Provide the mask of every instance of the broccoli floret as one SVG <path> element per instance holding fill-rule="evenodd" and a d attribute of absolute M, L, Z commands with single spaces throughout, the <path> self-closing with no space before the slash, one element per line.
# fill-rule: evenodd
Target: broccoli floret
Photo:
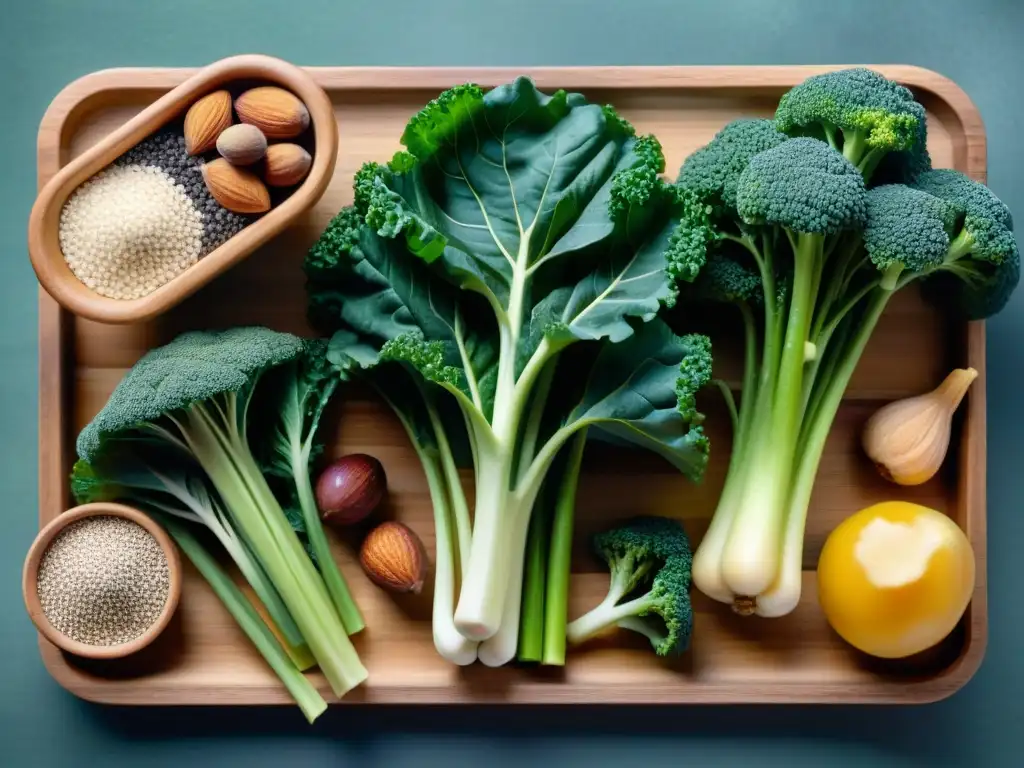
<path fill-rule="evenodd" d="M 77 451 L 81 458 L 91 461 L 99 450 L 105 437 L 135 429 L 141 424 L 159 421 L 163 416 L 224 394 L 245 392 L 263 371 L 299 357 L 306 349 L 302 338 L 260 327 L 237 327 L 219 331 L 200 331 L 184 333 L 165 345 L 151 350 L 133 366 L 116 387 L 104 407 L 77 437 Z"/>
<path fill-rule="evenodd" d="M 644 634 L 658 655 L 665 656 L 684 652 L 688 649 L 693 625 L 692 607 L 690 602 L 691 568 L 692 559 L 689 538 L 679 521 L 661 517 L 640 516 L 613 530 L 603 532 L 593 537 L 596 553 L 610 566 L 610 582 L 608 594 L 600 604 L 568 625 L 567 636 L 570 643 L 579 644 L 614 625 Z"/>
<path fill-rule="evenodd" d="M 953 169 L 936 169 L 923 174 L 913 183 L 916 188 L 947 202 L 963 220 L 961 233 L 954 233 L 966 239 L 959 247 L 967 250 L 975 258 L 995 263 L 999 263 L 1016 250 L 1012 215 L 1008 207 L 986 186 Z"/>
<path fill-rule="evenodd" d="M 915 272 L 927 269 L 941 263 L 949 248 L 949 231 L 954 219 L 954 209 L 938 198 L 905 185 L 893 184 L 872 188 L 867 195 L 867 223 L 863 233 L 864 246 L 872 262 L 883 274 L 882 284 L 884 288 L 894 289 L 897 280 L 904 270 Z"/>
<path fill-rule="evenodd" d="M 1013 229 L 1013 219 L 1010 210 L 988 187 L 955 170 L 942 169 L 929 171 L 918 178 L 915 188 L 942 201 L 953 211 L 946 225 L 950 244 L 939 264 L 923 271 L 923 291 L 933 302 L 967 319 L 978 320 L 992 316 L 1004 308 L 1020 280 L 1020 255 Z"/>
<path fill-rule="evenodd" d="M 688 298 L 692 301 L 704 300 L 718 303 L 756 305 L 763 301 L 763 293 L 760 273 L 750 265 L 749 261 L 741 259 L 742 254 L 733 249 L 723 249 L 709 255 L 705 266 L 693 284 L 693 289 Z"/>
<path fill-rule="evenodd" d="M 838 152 L 819 140 L 810 138 L 796 138 L 756 155 L 741 174 L 737 194 L 737 211 L 747 224 L 776 224 L 794 232 L 823 235 L 862 227 L 866 218 L 865 184 L 861 175 L 854 166 Z"/>
<path fill-rule="evenodd" d="M 826 140 L 869 178 L 880 160 L 889 153 L 915 150 L 923 135 L 922 126 L 926 118 L 924 107 L 917 102 L 909 89 L 868 68 L 851 68 L 810 77 L 783 95 L 774 114 L 778 129 L 790 135 L 807 135 Z"/>
<path fill-rule="evenodd" d="M 677 179 L 677 185 L 694 193 L 699 200 L 714 206 L 723 205 L 731 209 L 736 209 L 739 178 L 753 157 L 786 141 L 789 137 L 779 131 L 771 120 L 763 119 L 740 118 L 732 121 L 718 131 L 710 142 L 689 155 L 681 166 Z"/>

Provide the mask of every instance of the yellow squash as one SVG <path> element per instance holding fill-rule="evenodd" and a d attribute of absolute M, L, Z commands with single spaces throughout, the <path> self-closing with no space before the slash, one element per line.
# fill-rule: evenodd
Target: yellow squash
<path fill-rule="evenodd" d="M 953 630 L 967 608 L 975 583 L 975 557 L 968 538 L 950 518 L 938 511 L 912 503 L 893 501 L 870 506 L 847 518 L 828 536 L 819 560 L 817 573 L 820 604 L 830 624 L 844 640 L 869 655 L 886 658 L 903 658 L 936 645 Z"/>

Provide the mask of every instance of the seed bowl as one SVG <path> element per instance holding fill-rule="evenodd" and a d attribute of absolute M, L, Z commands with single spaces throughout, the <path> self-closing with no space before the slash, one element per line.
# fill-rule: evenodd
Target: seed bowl
<path fill-rule="evenodd" d="M 22 582 L 23 596 L 30 618 L 43 636 L 63 651 L 81 657 L 96 659 L 113 659 L 128 656 L 146 647 L 165 629 L 177 608 L 181 591 L 182 576 L 180 557 L 176 547 L 166 532 L 147 515 L 131 507 L 114 503 L 92 503 L 75 507 L 63 513 L 40 531 L 29 550 L 24 564 Z M 50 547 L 58 536 L 73 524 L 92 518 L 118 518 L 139 525 L 155 539 L 167 565 L 167 593 L 161 609 L 155 618 L 143 631 L 127 641 L 114 644 L 95 644 L 80 641 L 57 629 L 49 620 L 39 593 L 40 566 Z"/>
<path fill-rule="evenodd" d="M 324 193 L 333 175 L 338 151 L 338 129 L 330 97 L 303 68 L 265 55 L 242 55 L 222 59 L 198 71 L 61 169 L 39 192 L 30 215 L 28 233 L 30 259 L 40 284 L 63 308 L 81 317 L 111 325 L 147 321 L 175 306 L 280 233 L 315 204 Z M 85 182 L 170 126 L 181 124 L 190 107 L 205 96 L 227 89 L 236 98 L 241 90 L 271 86 L 290 91 L 308 111 L 308 125 L 303 140 L 312 159 L 303 178 L 287 191 L 274 190 L 274 204 L 254 217 L 245 226 L 179 271 L 174 276 L 139 297 L 115 298 L 91 288 L 71 269 L 61 246 L 61 216 L 66 204 Z M 211 163 L 209 155 L 203 161 L 203 177 Z"/>

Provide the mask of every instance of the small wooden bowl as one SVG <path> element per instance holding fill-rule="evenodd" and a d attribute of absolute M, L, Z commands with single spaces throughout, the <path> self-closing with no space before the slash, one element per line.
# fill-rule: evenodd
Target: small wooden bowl
<path fill-rule="evenodd" d="M 243 55 L 222 59 L 197 72 L 63 168 L 40 190 L 29 217 L 28 240 L 31 262 L 41 286 L 64 308 L 84 318 L 111 324 L 132 323 L 150 319 L 175 306 L 275 236 L 316 203 L 324 193 L 333 175 L 338 149 L 338 130 L 331 99 L 305 70 L 279 59 L 262 55 Z M 75 276 L 64 259 L 59 242 L 59 220 L 64 203 L 80 185 L 157 130 L 183 115 L 198 98 L 233 83 L 250 81 L 278 85 L 293 92 L 306 106 L 310 116 L 310 131 L 313 138 L 313 163 L 305 179 L 281 202 L 176 277 L 146 296 L 131 300 L 110 299 L 91 290 Z"/>
<path fill-rule="evenodd" d="M 130 655 L 149 645 L 166 627 L 178 606 L 181 591 L 182 573 L 179 553 L 171 538 L 158 524 L 145 514 L 131 507 L 114 503 L 91 503 L 72 508 L 56 518 L 40 531 L 30 548 L 24 565 L 22 581 L 23 595 L 30 618 L 44 637 L 60 649 L 77 656 L 95 659 L 114 659 Z M 168 563 L 169 589 L 167 601 L 161 614 L 145 632 L 127 643 L 105 646 L 85 644 L 68 637 L 56 629 L 48 620 L 42 608 L 37 589 L 37 572 L 43 555 L 54 538 L 69 525 L 83 519 L 97 516 L 115 516 L 129 520 L 145 528 L 158 542 Z"/>

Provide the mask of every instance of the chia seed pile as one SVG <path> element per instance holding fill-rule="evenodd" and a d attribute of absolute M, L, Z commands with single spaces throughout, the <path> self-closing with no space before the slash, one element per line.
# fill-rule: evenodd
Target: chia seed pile
<path fill-rule="evenodd" d="M 207 189 L 201 172 L 202 159 L 188 155 L 182 134 L 166 130 L 142 141 L 78 188 L 69 198 L 62 211 L 59 236 L 66 263 L 79 280 L 101 295 L 118 299 L 135 299 L 149 294 L 188 268 L 256 219 L 228 211 L 215 201 Z"/>
<path fill-rule="evenodd" d="M 41 558 L 37 576 L 37 591 L 45 617 L 59 632 L 84 644 L 108 646 L 128 642 L 143 634 L 158 619 L 169 596 L 169 574 L 168 563 L 158 542 L 145 528 L 129 520 L 114 516 L 98 516 L 83 519 L 69 525 L 55 537 Z"/>

